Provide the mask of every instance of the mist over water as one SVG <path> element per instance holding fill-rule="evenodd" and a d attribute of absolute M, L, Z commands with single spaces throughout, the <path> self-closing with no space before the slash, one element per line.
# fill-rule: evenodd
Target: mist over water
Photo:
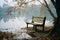
<path fill-rule="evenodd" d="M 14 11 L 12 8 L 12 12 L 9 14 L 8 15 L 8 10 L 9 6 L 5 4 L 4 3 L 3 7 L 0 7 L 0 30 L 1 30 L 5 31 L 2 29 L 9 29 L 11 31 L 15 31 L 20 30 L 20 28 L 26 27 L 26 23 L 27 21 L 31 21 L 32 20 L 32 16 L 46 16 L 47 19 L 46 20 L 45 26 L 53 26 L 53 19 L 49 13 L 46 9 L 42 10 L 43 11 L 45 12 L 40 12 L 40 5 L 31 7 L 29 6 L 28 6 L 24 9 L 20 10 L 20 14 L 19 12 L 18 14 L 19 10 L 15 9 Z M 53 8 L 50 10 L 54 11 L 56 10 Z M 50 5 L 50 7 L 51 7 L 51 6 Z M 56 13 L 57 12 L 55 12 L 55 13 Z"/>

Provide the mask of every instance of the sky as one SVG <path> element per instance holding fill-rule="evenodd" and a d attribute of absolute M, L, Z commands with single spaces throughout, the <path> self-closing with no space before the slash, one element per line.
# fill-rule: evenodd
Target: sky
<path fill-rule="evenodd" d="M 11 6 L 15 4 L 14 3 L 12 0 L 10 0 L 7 2 L 3 1 L 5 0 L 0 0 L 0 6 L 3 7 L 3 4 L 6 4 Z"/>

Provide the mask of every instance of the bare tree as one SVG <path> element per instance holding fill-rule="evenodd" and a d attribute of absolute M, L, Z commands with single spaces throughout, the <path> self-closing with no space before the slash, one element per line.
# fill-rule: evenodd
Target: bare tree
<path fill-rule="evenodd" d="M 36 0 L 38 1 L 47 8 L 47 10 L 51 13 L 49 14 L 53 17 L 54 21 L 56 18 L 53 13 L 49 7 L 49 6 L 46 1 L 47 0 L 44 0 L 44 4 L 45 3 L 44 5 L 40 0 Z"/>
<path fill-rule="evenodd" d="M 30 1 L 26 2 L 26 0 L 14 0 L 12 1 L 17 3 L 13 6 L 10 6 L 7 11 L 8 14 L 11 14 L 12 10 L 18 10 L 19 15 L 20 14 L 22 9 L 26 8 L 27 4 L 33 1 Z M 3 1 L 7 2 L 9 1 L 5 0 Z"/>
<path fill-rule="evenodd" d="M 34 1 L 38 1 L 39 2 L 47 8 L 50 13 L 50 15 L 54 18 L 52 19 L 56 19 L 56 18 L 51 10 L 48 5 L 46 1 L 47 0 L 43 0 L 45 4 L 44 4 L 39 0 L 33 0 L 26 2 L 26 0 L 14 0 L 12 1 L 16 2 L 15 6 L 8 8 L 8 11 L 7 11 L 9 15 L 12 11 L 13 8 L 15 11 L 16 7 L 19 11 L 18 13 L 20 14 L 20 12 L 21 8 L 25 8 L 27 4 Z M 9 2 L 6 0 L 5 0 L 5 1 Z M 53 3 L 55 6 L 54 2 Z M 34 5 L 34 4 L 33 3 L 33 5 Z"/>

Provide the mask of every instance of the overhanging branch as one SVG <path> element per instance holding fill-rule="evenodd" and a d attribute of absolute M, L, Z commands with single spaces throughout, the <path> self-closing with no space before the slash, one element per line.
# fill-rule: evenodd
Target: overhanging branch
<path fill-rule="evenodd" d="M 43 1 L 46 3 L 46 7 L 48 8 L 48 12 L 49 11 L 51 16 L 55 19 L 56 19 L 56 18 L 49 7 L 46 1 L 46 0 Z"/>

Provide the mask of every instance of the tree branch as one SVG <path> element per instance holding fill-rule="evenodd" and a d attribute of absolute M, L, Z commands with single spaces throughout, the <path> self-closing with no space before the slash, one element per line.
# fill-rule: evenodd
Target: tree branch
<path fill-rule="evenodd" d="M 53 4 L 56 9 L 56 2 L 53 1 L 55 0 L 51 0 L 51 1 Z"/>
<path fill-rule="evenodd" d="M 45 6 L 47 5 L 44 5 L 41 1 L 37 0 L 39 2 L 43 5 Z"/>
<path fill-rule="evenodd" d="M 49 7 L 46 1 L 46 0 L 43 1 L 46 3 L 46 7 L 48 8 L 48 12 L 49 11 L 51 16 L 55 19 L 56 19 L 56 18 Z"/>

